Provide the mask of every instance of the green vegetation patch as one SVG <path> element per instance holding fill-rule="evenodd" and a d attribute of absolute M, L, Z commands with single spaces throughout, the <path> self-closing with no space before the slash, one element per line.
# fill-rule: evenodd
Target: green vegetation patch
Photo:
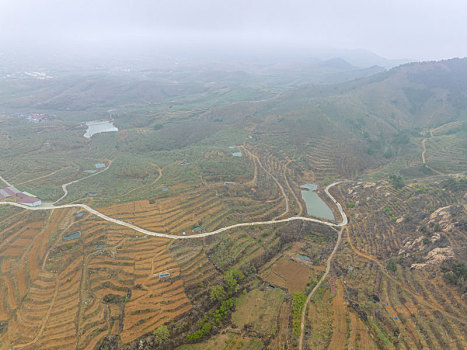
<path fill-rule="evenodd" d="M 214 325 L 218 325 L 229 317 L 236 304 L 236 298 L 233 296 L 239 291 L 239 282 L 245 278 L 243 272 L 237 269 L 229 269 L 224 275 L 223 285 L 215 285 L 210 288 L 210 298 L 212 302 L 220 303 L 219 307 L 205 315 L 203 319 L 198 323 L 195 331 L 186 336 L 186 340 L 191 341 L 197 341 L 209 335 Z"/>
<path fill-rule="evenodd" d="M 389 176 L 391 183 L 394 187 L 394 188 L 399 189 L 403 187 L 404 187 L 405 184 L 403 180 L 402 176 L 393 174 L 394 175 Z"/>
<path fill-rule="evenodd" d="M 449 283 L 457 286 L 461 289 L 463 293 L 467 293 L 467 265 L 463 262 L 452 262 L 450 263 L 446 263 L 442 265 L 441 270 L 443 271 L 445 280 Z"/>
<path fill-rule="evenodd" d="M 292 305 L 293 327 L 293 332 L 296 336 L 300 335 L 301 318 L 302 311 L 305 304 L 306 298 L 306 294 L 303 292 L 298 292 L 292 295 Z"/>

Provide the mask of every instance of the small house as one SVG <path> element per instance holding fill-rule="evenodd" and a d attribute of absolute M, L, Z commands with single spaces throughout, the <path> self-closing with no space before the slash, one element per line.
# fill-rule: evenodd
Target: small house
<path fill-rule="evenodd" d="M 35 197 L 30 196 L 23 193 L 20 193 L 16 195 L 19 197 L 19 203 L 29 206 L 34 207 L 40 206 L 42 204 L 41 200 Z"/>

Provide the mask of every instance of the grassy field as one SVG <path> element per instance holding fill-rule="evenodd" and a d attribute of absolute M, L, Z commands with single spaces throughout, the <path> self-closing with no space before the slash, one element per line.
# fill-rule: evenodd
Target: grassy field
<path fill-rule="evenodd" d="M 252 327 L 253 330 L 267 337 L 277 333 L 277 320 L 282 303 L 284 299 L 284 292 L 279 289 L 271 289 L 267 288 L 263 291 L 254 289 L 250 292 L 239 297 L 235 311 L 232 316 L 232 320 L 240 329 L 245 327 L 245 325 Z"/>
<path fill-rule="evenodd" d="M 177 348 L 179 350 L 215 350 L 219 349 L 226 350 L 259 350 L 263 348 L 263 344 L 260 340 L 253 338 L 247 338 L 236 335 L 235 333 L 231 334 L 226 333 L 221 335 L 215 336 L 207 341 L 196 344 L 190 345 L 183 345 Z"/>

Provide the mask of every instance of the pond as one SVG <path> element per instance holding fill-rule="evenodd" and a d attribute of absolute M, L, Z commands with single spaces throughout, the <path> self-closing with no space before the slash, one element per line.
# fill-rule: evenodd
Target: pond
<path fill-rule="evenodd" d="M 87 122 L 86 124 L 87 128 L 86 132 L 83 136 L 86 138 L 91 138 L 93 135 L 101 133 L 110 132 L 114 132 L 118 131 L 118 128 L 114 126 L 113 122 L 107 121 L 100 122 L 96 121 L 91 121 L 93 122 Z"/>
<path fill-rule="evenodd" d="M 308 215 L 317 217 L 332 221 L 336 220 L 332 211 L 322 199 L 318 195 L 315 191 L 317 188 L 317 184 L 306 184 L 301 187 L 302 191 L 301 192 L 302 197 L 305 202 L 307 210 Z"/>
<path fill-rule="evenodd" d="M 81 233 L 82 232 L 78 231 L 74 233 L 63 237 L 63 240 L 66 241 L 70 241 L 78 238 L 81 237 Z"/>
<path fill-rule="evenodd" d="M 240 152 L 235 152 L 231 154 L 233 155 L 231 156 L 238 157 L 242 157 L 242 153 Z"/>
<path fill-rule="evenodd" d="M 300 260 L 311 261 L 311 259 L 307 256 L 300 254 L 296 254 L 297 258 L 302 259 Z"/>

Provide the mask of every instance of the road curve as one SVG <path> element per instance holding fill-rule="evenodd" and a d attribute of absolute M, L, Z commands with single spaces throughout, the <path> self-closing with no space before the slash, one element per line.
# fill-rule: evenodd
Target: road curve
<path fill-rule="evenodd" d="M 298 220 L 323 224 L 332 227 L 341 227 L 347 224 L 348 220 L 341 206 L 329 192 L 328 190 L 332 187 L 343 182 L 342 180 L 331 184 L 325 188 L 325 192 L 336 205 L 342 217 L 342 222 L 337 224 L 312 218 L 297 216 L 279 220 L 260 221 L 245 223 L 240 223 L 228 226 L 209 232 L 201 233 L 187 236 L 183 236 L 172 234 L 161 233 L 150 231 L 127 222 L 112 218 L 84 204 L 68 204 L 55 206 L 53 205 L 47 205 L 36 207 L 30 207 L 22 204 L 11 202 L 0 202 L 0 205 L 8 205 L 17 207 L 28 210 L 34 211 L 51 210 L 69 208 L 80 208 L 102 219 L 112 223 L 132 229 L 143 234 L 158 237 L 172 239 L 190 239 L 207 237 L 221 233 L 235 228 L 262 225 L 266 225 L 296 221 Z"/>
<path fill-rule="evenodd" d="M 266 174 L 270 176 L 277 185 L 279 188 L 284 198 L 285 202 L 285 211 L 281 214 L 277 216 L 272 219 L 274 221 L 286 215 L 289 211 L 289 201 L 286 193 L 283 187 L 273 174 L 270 172 L 263 166 L 261 161 L 258 156 L 255 155 L 244 146 L 239 146 L 247 153 L 256 161 L 257 161 L 260 167 Z"/>
<path fill-rule="evenodd" d="M 53 203 L 54 205 L 59 202 L 63 199 L 68 195 L 68 192 L 67 187 L 72 184 L 77 183 L 81 181 L 97 175 L 101 174 L 110 168 L 111 164 L 112 164 L 112 160 L 110 160 L 108 166 L 103 170 L 97 172 L 88 176 L 78 179 L 62 185 L 62 189 L 64 193 L 61 197 L 54 202 Z"/>
<path fill-rule="evenodd" d="M 325 192 L 327 195 L 333 202 L 337 207 L 341 216 L 342 220 L 342 222 L 336 226 L 343 226 L 347 225 L 348 221 L 348 219 L 340 203 L 329 193 L 329 189 L 334 186 L 342 183 L 347 181 L 337 181 L 339 182 L 335 182 L 329 185 L 325 188 Z"/>

